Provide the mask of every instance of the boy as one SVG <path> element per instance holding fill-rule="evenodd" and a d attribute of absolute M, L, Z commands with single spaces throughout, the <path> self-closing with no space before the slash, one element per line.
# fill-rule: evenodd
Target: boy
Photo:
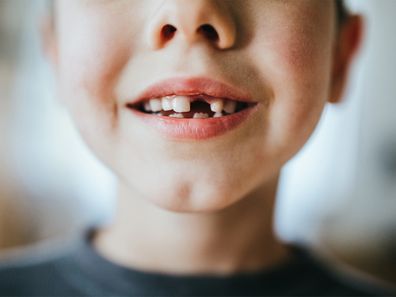
<path fill-rule="evenodd" d="M 45 259 L 31 263 L 10 264 L 0 271 L 0 292 L 4 295 L 99 296 L 186 295 L 364 295 L 364 289 L 341 283 L 302 252 L 279 241 L 273 233 L 272 222 L 278 179 L 281 168 L 305 143 L 316 126 L 326 102 L 337 103 L 340 99 L 352 58 L 359 46 L 362 26 L 360 17 L 346 14 L 341 1 L 329 0 L 235 0 L 231 1 L 209 0 L 146 0 L 59 0 L 55 3 L 53 21 L 46 24 L 44 31 L 44 46 L 54 69 L 63 103 L 69 110 L 81 135 L 92 150 L 119 178 L 117 213 L 111 225 L 90 230 L 80 245 L 54 259 Z"/>

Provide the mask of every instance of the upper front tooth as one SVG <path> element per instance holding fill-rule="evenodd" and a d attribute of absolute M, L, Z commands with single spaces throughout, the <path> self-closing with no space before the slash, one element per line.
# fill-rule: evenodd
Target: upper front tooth
<path fill-rule="evenodd" d="M 211 111 L 216 112 L 222 112 L 224 104 L 223 99 L 214 99 L 214 100 L 210 102 L 212 103 L 210 105 Z"/>
<path fill-rule="evenodd" d="M 173 109 L 173 105 L 172 102 L 173 98 L 171 97 L 166 97 L 162 98 L 162 109 L 165 111 L 169 111 Z"/>
<path fill-rule="evenodd" d="M 154 99 L 150 99 L 149 101 L 151 110 L 154 112 L 157 112 L 162 110 L 162 104 L 161 99 L 155 98 Z"/>
<path fill-rule="evenodd" d="M 173 98 L 173 110 L 177 112 L 189 112 L 190 110 L 190 100 L 188 97 L 184 96 L 177 96 Z"/>
<path fill-rule="evenodd" d="M 236 103 L 235 101 L 227 100 L 225 103 L 223 108 L 225 112 L 230 113 L 228 114 L 233 113 L 234 113 L 236 109 Z"/>
<path fill-rule="evenodd" d="M 148 102 L 147 100 L 144 104 L 144 110 L 148 112 L 149 111 L 151 111 L 151 108 L 149 100 Z"/>

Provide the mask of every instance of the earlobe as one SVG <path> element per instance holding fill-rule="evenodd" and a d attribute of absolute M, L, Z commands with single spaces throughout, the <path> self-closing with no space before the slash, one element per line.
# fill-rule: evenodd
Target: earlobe
<path fill-rule="evenodd" d="M 363 18 L 359 15 L 350 15 L 342 26 L 339 33 L 335 47 L 333 65 L 331 89 L 329 103 L 337 103 L 341 101 L 342 97 L 348 78 L 349 71 L 354 57 L 358 50 L 362 42 L 363 30 Z"/>
<path fill-rule="evenodd" d="M 43 16 L 40 23 L 40 28 L 41 42 L 42 48 L 45 55 L 48 60 L 55 70 L 58 63 L 58 50 L 57 46 L 55 30 L 52 17 L 48 16 Z"/>

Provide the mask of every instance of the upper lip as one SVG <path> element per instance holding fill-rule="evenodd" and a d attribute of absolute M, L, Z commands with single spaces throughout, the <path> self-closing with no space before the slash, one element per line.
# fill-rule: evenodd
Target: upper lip
<path fill-rule="evenodd" d="M 200 95 L 244 102 L 254 102 L 250 94 L 246 91 L 228 84 L 204 77 L 192 77 L 188 78 L 172 78 L 161 81 L 150 86 L 134 99 L 128 102 L 128 105 L 135 104 L 151 99 L 174 95 L 187 96 Z"/>

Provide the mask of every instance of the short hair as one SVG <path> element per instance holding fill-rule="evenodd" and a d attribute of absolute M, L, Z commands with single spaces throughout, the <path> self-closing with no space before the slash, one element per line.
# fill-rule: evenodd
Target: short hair
<path fill-rule="evenodd" d="M 336 13 L 337 21 L 338 25 L 342 25 L 345 22 L 349 15 L 349 11 L 347 9 L 345 5 L 345 1 L 343 0 L 336 0 Z"/>

